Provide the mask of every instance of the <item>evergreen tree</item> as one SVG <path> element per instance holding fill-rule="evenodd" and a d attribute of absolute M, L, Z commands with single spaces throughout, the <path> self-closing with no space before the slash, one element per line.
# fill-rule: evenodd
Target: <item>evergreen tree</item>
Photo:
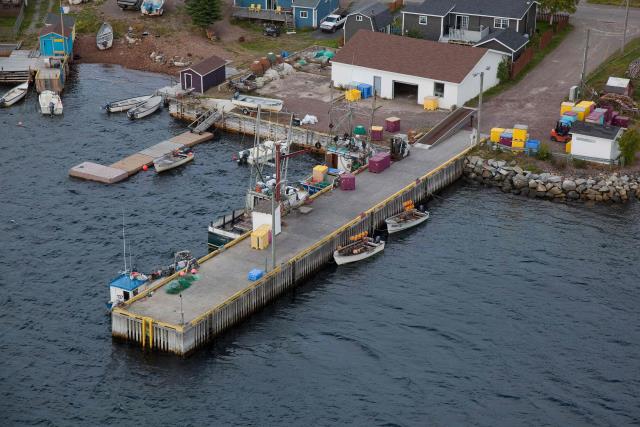
<path fill-rule="evenodd" d="M 220 6 L 220 0 L 188 0 L 186 4 L 186 10 L 191 17 L 194 24 L 199 27 L 205 28 L 222 17 Z"/>

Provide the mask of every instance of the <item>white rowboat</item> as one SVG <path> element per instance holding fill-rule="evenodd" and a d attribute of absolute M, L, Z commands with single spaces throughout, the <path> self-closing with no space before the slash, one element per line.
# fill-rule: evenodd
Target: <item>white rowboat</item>
<path fill-rule="evenodd" d="M 108 23 L 104 22 L 97 33 L 96 38 L 96 45 L 99 50 L 104 50 L 108 49 L 112 47 L 114 35 L 112 26 Z"/>
<path fill-rule="evenodd" d="M 281 111 L 283 107 L 283 101 L 277 99 L 260 97 L 245 95 L 239 95 L 230 101 L 238 107 L 243 109 L 243 112 L 248 113 L 249 109 L 256 110 L 259 104 L 262 111 L 266 111 L 277 112 Z"/>
<path fill-rule="evenodd" d="M 162 102 L 162 96 L 153 96 L 143 103 L 131 109 L 127 112 L 127 116 L 132 120 L 146 117 L 152 114 L 159 109 Z"/>
<path fill-rule="evenodd" d="M 154 160 L 154 167 L 157 173 L 165 171 L 178 167 L 187 163 L 194 159 L 194 153 L 189 149 L 181 149 L 167 154 Z"/>
<path fill-rule="evenodd" d="M 402 231 L 418 225 L 426 221 L 430 216 L 429 212 L 422 212 L 417 209 L 411 209 L 411 210 L 402 212 L 385 220 L 388 232 L 390 234 Z"/>
<path fill-rule="evenodd" d="M 127 111 L 132 108 L 133 108 L 145 103 L 153 96 L 149 95 L 147 96 L 143 96 L 130 98 L 112 102 L 106 105 L 105 108 L 108 112 L 120 112 Z"/>
<path fill-rule="evenodd" d="M 63 107 L 62 102 L 60 97 L 56 92 L 45 90 L 39 94 L 39 102 L 42 114 L 47 115 L 61 115 L 63 112 Z"/>
<path fill-rule="evenodd" d="M 335 251 L 333 255 L 335 261 L 337 265 L 341 265 L 360 261 L 370 257 L 384 250 L 385 242 L 381 241 L 377 242 L 373 239 L 366 236 L 365 238 L 352 243 Z"/>
<path fill-rule="evenodd" d="M 14 104 L 25 97 L 28 90 L 29 82 L 27 81 L 13 88 L 4 94 L 0 99 L 0 107 L 8 107 Z"/>

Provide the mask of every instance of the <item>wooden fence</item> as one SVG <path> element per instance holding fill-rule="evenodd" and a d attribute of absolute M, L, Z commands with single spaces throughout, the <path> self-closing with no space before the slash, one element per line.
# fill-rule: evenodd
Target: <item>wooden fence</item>
<path fill-rule="evenodd" d="M 548 46 L 552 39 L 554 34 L 554 30 L 549 30 L 543 33 L 542 33 L 539 39 L 539 43 L 538 46 L 540 50 L 544 49 Z"/>
<path fill-rule="evenodd" d="M 533 58 L 535 51 L 534 47 L 529 47 L 523 52 L 517 60 L 512 63 L 511 70 L 511 79 L 514 79 L 520 74 Z"/>

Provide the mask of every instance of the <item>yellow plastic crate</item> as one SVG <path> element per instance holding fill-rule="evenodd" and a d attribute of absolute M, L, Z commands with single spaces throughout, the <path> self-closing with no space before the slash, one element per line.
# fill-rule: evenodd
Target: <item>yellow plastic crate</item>
<path fill-rule="evenodd" d="M 439 98 L 434 96 L 426 96 L 423 101 L 423 105 L 424 109 L 430 111 L 434 111 L 438 109 L 439 107 Z"/>
<path fill-rule="evenodd" d="M 560 113 L 561 117 L 565 113 L 569 111 L 572 111 L 573 107 L 575 107 L 575 103 L 573 102 L 562 102 L 561 104 Z"/>
<path fill-rule="evenodd" d="M 570 141 L 566 143 L 565 148 L 565 152 L 569 154 L 571 153 L 571 149 L 572 145 L 571 141 Z"/>
<path fill-rule="evenodd" d="M 585 110 L 585 115 L 589 115 L 595 108 L 595 102 L 591 101 L 582 101 L 575 106 L 579 107 L 583 107 Z"/>
<path fill-rule="evenodd" d="M 356 101 L 360 99 L 361 98 L 361 94 L 359 90 L 355 89 L 350 89 L 352 90 L 347 90 L 345 93 L 345 99 L 348 101 Z"/>
<path fill-rule="evenodd" d="M 585 118 L 586 108 L 578 105 L 571 110 L 576 113 L 577 119 L 577 120 L 581 121 L 584 121 Z"/>
<path fill-rule="evenodd" d="M 516 140 L 526 141 L 528 138 L 528 134 L 527 130 L 523 129 L 514 128 L 513 131 L 513 139 Z"/>
<path fill-rule="evenodd" d="M 525 141 L 523 140 L 518 140 L 514 139 L 513 141 L 512 139 L 512 143 L 511 147 L 513 148 L 520 149 L 524 149 L 525 145 Z"/>
<path fill-rule="evenodd" d="M 312 181 L 315 182 L 323 182 L 325 179 L 326 175 L 328 171 L 328 166 L 324 165 L 318 165 L 313 168 Z"/>
<path fill-rule="evenodd" d="M 500 135 L 506 130 L 503 128 L 493 128 L 491 129 L 490 138 L 491 142 L 495 143 L 499 143 L 500 139 Z"/>
<path fill-rule="evenodd" d="M 251 233 L 251 249 L 257 249 L 261 250 L 266 249 L 269 245 L 270 226 L 265 224 L 259 227 Z"/>

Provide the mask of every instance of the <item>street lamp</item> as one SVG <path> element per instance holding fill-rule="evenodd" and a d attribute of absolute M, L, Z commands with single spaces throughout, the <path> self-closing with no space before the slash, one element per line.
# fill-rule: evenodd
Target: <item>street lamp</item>
<path fill-rule="evenodd" d="M 473 73 L 473 77 L 480 76 L 480 88 L 479 97 L 478 110 L 477 119 L 476 140 L 476 144 L 477 146 L 480 142 L 481 118 L 482 98 L 483 92 L 484 72 L 489 70 L 492 68 L 489 66 L 487 66 L 484 71 Z"/>

